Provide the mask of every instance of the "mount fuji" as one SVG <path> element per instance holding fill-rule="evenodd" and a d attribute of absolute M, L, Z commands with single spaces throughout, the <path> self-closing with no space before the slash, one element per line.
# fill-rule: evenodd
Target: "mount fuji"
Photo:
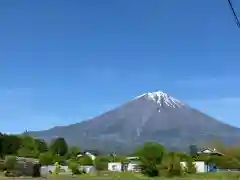
<path fill-rule="evenodd" d="M 72 145 L 78 145 L 83 148 L 88 149 L 96 149 L 108 152 L 117 152 L 121 153 L 131 151 L 137 146 L 147 141 L 153 141 L 158 142 L 170 149 L 179 150 L 185 149 L 191 144 L 196 144 L 217 139 L 221 139 L 225 143 L 233 144 L 238 141 L 240 134 L 240 129 L 221 122 L 193 108 L 161 91 L 149 92 L 136 97 L 117 108 L 91 119 L 67 126 L 55 127 L 51 129 L 42 131 L 29 132 L 29 134 L 46 140 L 50 140 L 58 136 L 63 137 Z"/>

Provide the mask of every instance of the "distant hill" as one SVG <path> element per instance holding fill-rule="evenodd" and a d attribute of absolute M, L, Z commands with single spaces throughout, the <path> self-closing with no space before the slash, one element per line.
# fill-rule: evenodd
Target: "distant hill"
<path fill-rule="evenodd" d="M 115 109 L 89 120 L 67 126 L 57 127 L 47 130 L 35 132 L 29 132 L 31 135 L 48 140 L 52 139 L 58 136 L 64 137 L 69 144 L 78 145 L 86 149 L 95 149 L 113 152 L 128 152 L 132 150 L 137 146 L 147 141 L 155 141 L 161 143 L 167 147 L 175 150 L 185 148 L 189 146 L 189 144 L 213 140 L 217 138 L 227 143 L 235 143 L 240 136 L 240 129 L 229 125 L 219 121 L 197 110 L 190 107 L 184 103 L 172 97 L 165 93 L 158 91 L 160 92 L 152 92 L 143 94 Z"/>

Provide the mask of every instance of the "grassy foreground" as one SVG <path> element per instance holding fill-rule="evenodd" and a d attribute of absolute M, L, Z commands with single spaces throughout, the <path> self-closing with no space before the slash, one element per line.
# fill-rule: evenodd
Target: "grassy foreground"
<path fill-rule="evenodd" d="M 152 178 L 146 177 L 140 174 L 134 173 L 127 173 L 101 172 L 101 173 L 94 175 L 81 175 L 77 176 L 65 175 L 60 175 L 50 176 L 43 179 L 54 180 L 112 180 L 110 179 L 117 180 L 141 180 L 139 179 L 148 180 L 196 180 L 240 180 L 240 173 L 231 172 L 221 173 L 209 173 L 197 174 L 188 176 L 178 177 L 169 178 L 159 177 Z M 39 180 L 44 178 L 32 178 L 28 177 L 24 178 L 25 177 L 17 178 L 11 178 L 5 177 L 0 174 L 0 180 L 12 179 L 16 180 L 25 179 L 34 179 Z"/>
<path fill-rule="evenodd" d="M 141 179 L 146 180 L 240 180 L 240 173 L 229 172 L 223 173 L 211 173 L 197 174 L 189 176 L 177 177 L 170 178 L 158 177 L 152 178 L 146 177 L 140 174 L 134 173 L 117 173 L 107 172 L 103 172 L 97 175 L 84 175 L 72 177 L 70 176 L 63 176 L 63 179 L 72 179 L 87 180 L 109 180 L 113 179 L 120 180 L 137 180 Z M 55 180 L 62 179 L 60 176 L 58 176 L 49 178 L 47 179 Z"/>

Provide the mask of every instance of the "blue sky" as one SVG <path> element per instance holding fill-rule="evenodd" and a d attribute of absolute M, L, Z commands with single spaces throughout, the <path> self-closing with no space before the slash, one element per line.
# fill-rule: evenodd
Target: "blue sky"
<path fill-rule="evenodd" d="M 239 127 L 240 87 L 240 31 L 237 27 L 226 0 L 216 1 L 203 0 L 199 1 L 183 0 L 153 0 L 149 1 L 143 0 L 106 0 L 70 1 L 64 0 L 40 1 L 24 0 L 0 1 L 0 118 L 1 124 L 0 131 L 7 132 L 21 132 L 25 130 L 37 130 L 49 128 L 56 125 L 63 125 L 77 122 L 97 115 L 118 106 L 124 102 L 144 92 L 159 90 L 166 92 L 175 97 L 202 111 L 223 121 Z M 240 12 L 240 3 L 236 0 L 233 2 Z"/>

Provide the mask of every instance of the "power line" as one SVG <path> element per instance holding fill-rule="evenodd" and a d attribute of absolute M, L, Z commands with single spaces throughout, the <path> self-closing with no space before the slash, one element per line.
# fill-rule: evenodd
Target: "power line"
<path fill-rule="evenodd" d="M 238 27 L 240 28 L 240 21 L 237 15 L 233 6 L 233 4 L 231 0 L 228 0 L 228 3 L 230 7 L 233 14 L 235 20 Z"/>

